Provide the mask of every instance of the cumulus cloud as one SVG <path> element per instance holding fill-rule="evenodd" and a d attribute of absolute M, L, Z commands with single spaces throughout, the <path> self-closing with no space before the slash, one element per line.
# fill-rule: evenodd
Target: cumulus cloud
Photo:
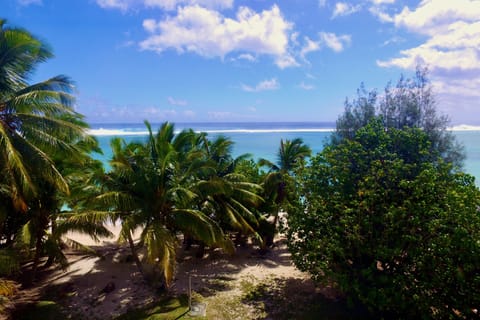
<path fill-rule="evenodd" d="M 242 90 L 246 91 L 247 92 L 255 92 L 268 91 L 275 90 L 279 89 L 280 86 L 276 78 L 272 78 L 272 79 L 262 81 L 255 86 L 250 86 L 243 84 L 241 86 Z"/>
<path fill-rule="evenodd" d="M 430 70 L 435 89 L 439 92 L 445 105 L 452 104 L 449 100 L 456 99 L 462 94 L 464 99 L 475 97 L 478 105 L 480 94 L 478 87 L 480 83 L 480 1 L 473 0 L 440 1 L 424 0 L 415 8 L 404 7 L 400 13 L 393 15 L 391 21 L 395 26 L 426 37 L 425 41 L 417 46 L 402 50 L 397 57 L 376 61 L 380 67 L 398 67 L 404 69 L 414 69 L 417 64 L 422 63 L 428 65 Z"/>
<path fill-rule="evenodd" d="M 176 99 L 172 97 L 168 97 L 167 100 L 170 105 L 177 106 L 186 106 L 188 104 L 186 100 L 182 100 Z"/>
<path fill-rule="evenodd" d="M 357 12 L 361 9 L 361 5 L 355 5 L 344 2 L 336 2 L 335 7 L 331 17 L 332 19 L 343 16 L 347 16 Z"/>
<path fill-rule="evenodd" d="M 222 58 L 233 52 L 270 55 L 275 57 L 278 65 L 288 55 L 289 33 L 293 27 L 291 23 L 285 20 L 278 6 L 274 5 L 271 9 L 258 13 L 247 7 L 239 7 L 235 18 L 224 17 L 220 12 L 196 5 L 183 7 L 178 9 L 177 15 L 158 21 L 148 19 L 143 22 L 144 29 L 150 33 L 149 37 L 140 43 L 140 47 L 144 50 L 150 50 L 160 53 L 168 49 L 175 49 L 178 53 L 191 52 L 206 57 L 218 57 Z"/>
<path fill-rule="evenodd" d="M 453 23 L 457 21 L 474 22 L 479 21 L 480 13 L 480 4 L 478 0 L 463 0 L 447 1 L 423 0 L 418 7 L 411 11 L 409 7 L 404 7 L 401 13 L 397 14 L 394 19 L 396 27 L 404 27 L 412 31 L 434 36 L 437 32 L 444 32 Z"/>
<path fill-rule="evenodd" d="M 420 61 L 429 64 L 434 72 L 443 70 L 443 72 L 450 70 L 476 70 L 480 72 L 480 1 L 458 0 L 454 2 L 429 1 L 424 1 L 414 10 L 406 7 L 397 15 L 393 19 L 396 26 L 428 37 L 426 41 L 418 46 L 400 51 L 400 57 L 378 62 L 380 66 L 387 67 L 394 66 L 406 69 L 413 69 Z"/>

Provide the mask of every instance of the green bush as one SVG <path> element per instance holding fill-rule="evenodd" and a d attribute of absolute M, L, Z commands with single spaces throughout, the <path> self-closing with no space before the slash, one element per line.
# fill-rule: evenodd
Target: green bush
<path fill-rule="evenodd" d="M 308 271 L 318 281 L 334 281 L 349 298 L 367 306 L 371 312 L 380 317 L 421 318 L 467 318 L 480 317 L 474 309 L 480 307 L 480 193 L 471 176 L 453 172 L 451 166 L 440 159 L 433 162 L 429 140 L 422 130 L 411 128 L 386 130 L 379 119 L 375 119 L 356 133 L 354 138 L 326 148 L 297 176 L 302 204 L 289 213 L 289 247 L 295 263 L 301 270 Z"/>

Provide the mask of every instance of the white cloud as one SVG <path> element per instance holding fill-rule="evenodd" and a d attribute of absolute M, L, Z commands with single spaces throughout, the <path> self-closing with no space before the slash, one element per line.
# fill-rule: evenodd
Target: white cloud
<path fill-rule="evenodd" d="M 377 17 L 381 22 L 385 23 L 389 23 L 394 22 L 394 18 L 385 12 L 382 7 L 377 6 L 373 6 L 369 8 L 369 12 L 373 15 Z"/>
<path fill-rule="evenodd" d="M 192 52 L 205 57 L 219 57 L 224 58 L 227 54 L 240 51 L 244 53 L 272 55 L 277 61 L 288 55 L 289 32 L 293 28 L 292 24 L 284 19 L 279 8 L 275 5 L 269 10 L 258 13 L 247 7 L 240 7 L 234 19 L 226 17 L 216 11 L 195 5 L 179 8 L 176 16 L 171 16 L 157 22 L 151 19 L 144 20 L 144 27 L 151 35 L 139 45 L 144 50 L 151 50 L 160 53 L 168 49 L 175 49 L 178 53 Z"/>
<path fill-rule="evenodd" d="M 244 60 L 252 62 L 256 61 L 256 57 L 251 54 L 247 54 L 243 53 L 245 54 L 240 54 L 237 58 L 237 59 L 242 60 Z"/>
<path fill-rule="evenodd" d="M 380 46 L 389 46 L 387 45 L 402 43 L 406 41 L 404 38 L 397 36 L 393 36 L 393 37 L 383 42 L 384 43 Z"/>
<path fill-rule="evenodd" d="M 319 0 L 318 3 L 319 7 L 322 8 L 326 6 L 327 2 L 327 0 Z"/>
<path fill-rule="evenodd" d="M 243 84 L 241 86 L 242 90 L 246 91 L 247 92 L 255 92 L 266 91 L 275 90 L 279 89 L 280 86 L 276 78 L 271 78 L 273 79 L 265 80 L 259 83 L 254 87 Z"/>
<path fill-rule="evenodd" d="M 177 106 L 186 106 L 188 104 L 186 100 L 183 100 L 175 99 L 172 97 L 168 97 L 167 100 L 170 105 Z"/>
<path fill-rule="evenodd" d="M 337 17 L 350 15 L 360 10 L 361 9 L 361 5 L 354 5 L 344 2 L 336 2 L 335 7 L 331 18 L 333 19 Z"/>
<path fill-rule="evenodd" d="M 320 50 L 320 45 L 319 41 L 314 41 L 309 38 L 310 37 L 305 37 L 304 40 L 305 40 L 305 44 L 301 50 L 300 54 L 304 59 L 305 57 L 305 55 L 311 52 L 317 51 Z"/>
<path fill-rule="evenodd" d="M 398 27 L 404 27 L 412 31 L 433 36 L 437 33 L 443 31 L 453 23 L 459 21 L 472 22 L 479 21 L 480 13 L 480 2 L 477 0 L 461 0 L 449 1 L 427 0 L 423 0 L 417 8 L 412 11 L 408 7 L 404 7 L 401 13 L 395 16 L 395 25 Z"/>
<path fill-rule="evenodd" d="M 119 9 L 123 11 L 136 7 L 141 7 L 141 6 L 149 8 L 155 7 L 160 8 L 166 10 L 174 10 L 181 6 L 185 6 L 198 5 L 206 8 L 213 9 L 227 9 L 232 8 L 233 4 L 233 0 L 95 0 L 100 7 L 108 9 Z M 18 0 L 21 2 L 37 2 L 42 0 Z"/>
<path fill-rule="evenodd" d="M 414 69 L 418 61 L 430 65 L 433 73 L 451 70 L 473 70 L 480 71 L 480 1 L 458 0 L 454 2 L 446 1 L 445 2 L 428 0 L 423 2 L 413 11 L 406 7 L 399 14 L 394 17 L 395 25 L 423 35 L 428 37 L 426 41 L 418 46 L 400 51 L 400 57 L 378 62 L 379 66 L 388 67 L 394 66 L 406 69 Z"/>
<path fill-rule="evenodd" d="M 480 98 L 480 90 L 478 90 L 480 83 L 480 0 L 464 0 L 446 1 L 424 0 L 415 8 L 404 7 L 399 14 L 392 16 L 392 21 L 397 28 L 403 28 L 427 38 L 424 42 L 417 46 L 401 50 L 398 56 L 390 59 L 377 61 L 378 65 L 382 67 L 398 67 L 404 69 L 414 69 L 419 62 L 428 65 L 434 87 L 441 98 L 443 105 L 448 106 L 453 106 L 461 100 L 471 102 L 476 101 L 475 105 L 478 109 Z"/>
<path fill-rule="evenodd" d="M 337 35 L 333 33 L 324 32 L 320 32 L 319 35 L 321 43 L 336 52 L 340 52 L 344 50 L 345 46 L 350 45 L 351 43 L 351 36 L 349 35 Z"/>
<path fill-rule="evenodd" d="M 296 67 L 300 65 L 293 56 L 289 54 L 285 54 L 285 55 L 277 57 L 276 61 L 275 59 L 275 63 L 280 69 L 284 69 L 290 67 Z"/>
<path fill-rule="evenodd" d="M 167 10 L 174 10 L 180 5 L 198 5 L 206 8 L 217 9 L 225 9 L 232 8 L 233 4 L 233 0 L 144 0 L 145 5 L 148 7 L 158 7 Z"/>
<path fill-rule="evenodd" d="M 395 0 L 371 0 L 371 1 L 374 5 L 391 4 L 395 3 Z"/>
<path fill-rule="evenodd" d="M 125 11 L 133 4 L 133 0 L 96 0 L 97 4 L 102 8 L 109 9 L 119 9 L 123 11 Z"/>
<path fill-rule="evenodd" d="M 308 90 L 307 91 L 315 89 L 315 86 L 310 84 L 306 84 L 306 83 L 302 81 L 298 86 L 300 88 L 304 90 Z"/>
<path fill-rule="evenodd" d="M 18 4 L 22 6 L 28 6 L 33 4 L 36 5 L 43 5 L 42 0 L 17 0 Z"/>

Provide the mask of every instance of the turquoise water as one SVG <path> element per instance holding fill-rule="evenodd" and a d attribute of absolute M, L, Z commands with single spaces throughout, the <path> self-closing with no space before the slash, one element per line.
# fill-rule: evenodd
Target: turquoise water
<path fill-rule="evenodd" d="M 314 154 L 321 151 L 334 126 L 334 123 L 200 123 L 188 123 L 184 124 L 176 124 L 175 128 L 179 130 L 186 128 L 207 132 L 210 138 L 220 135 L 230 137 L 234 142 L 233 156 L 237 156 L 247 153 L 251 154 L 253 159 L 264 158 L 272 161 L 276 161 L 276 155 L 281 139 L 288 139 L 301 138 L 312 150 Z M 112 154 L 109 144 L 112 137 L 121 135 L 127 142 L 134 141 L 143 141 L 147 133 L 144 124 L 94 124 L 92 128 L 92 134 L 97 135 L 103 155 L 94 156 L 100 160 L 108 167 L 108 162 Z M 477 185 L 480 185 L 480 131 L 470 130 L 472 131 L 453 131 L 457 138 L 465 147 L 467 157 L 465 163 L 464 171 L 476 177 Z M 152 125 L 155 131 L 159 125 Z"/>

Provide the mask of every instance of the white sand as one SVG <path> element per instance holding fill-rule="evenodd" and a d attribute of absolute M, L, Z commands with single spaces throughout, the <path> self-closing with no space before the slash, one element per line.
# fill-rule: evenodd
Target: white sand
<path fill-rule="evenodd" d="M 118 223 L 107 227 L 114 234 L 113 238 L 103 238 L 97 243 L 87 236 L 70 232 L 67 237 L 86 245 L 89 245 L 100 253 L 103 257 L 90 256 L 77 252 L 69 252 L 67 256 L 70 262 L 69 268 L 65 271 L 56 271 L 48 278 L 48 283 L 53 286 L 61 293 L 67 309 L 70 313 L 77 314 L 86 319 L 111 319 L 125 312 L 129 309 L 143 306 L 152 302 L 158 295 L 153 289 L 145 283 L 134 263 L 126 260 L 130 249 L 125 245 L 115 243 L 121 227 Z M 284 241 L 277 241 L 277 246 L 262 257 L 251 248 L 238 248 L 235 256 L 229 256 L 217 251 L 202 259 L 195 258 L 193 253 L 179 252 L 177 269 L 175 282 L 170 289 L 173 294 L 188 294 L 188 276 L 192 275 L 192 291 L 201 292 L 215 280 L 221 278 L 228 278 L 230 283 L 235 284 L 246 278 L 253 279 L 260 281 L 269 277 L 293 278 L 308 281 L 308 276 L 296 269 L 291 262 Z M 223 290 L 221 294 L 232 295 L 239 294 L 237 284 Z M 101 292 L 109 285 L 112 292 Z"/>

